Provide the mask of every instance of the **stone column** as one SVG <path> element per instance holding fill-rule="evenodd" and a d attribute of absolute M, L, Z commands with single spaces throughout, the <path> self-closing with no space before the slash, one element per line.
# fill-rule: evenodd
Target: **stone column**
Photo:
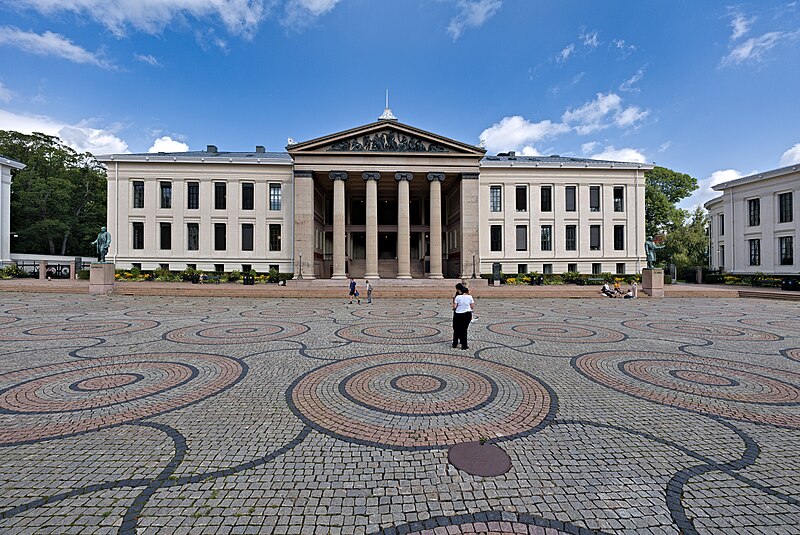
<path fill-rule="evenodd" d="M 348 177 L 347 172 L 337 171 L 329 173 L 329 178 L 334 181 L 333 193 L 334 197 L 333 202 L 333 270 L 332 279 L 346 279 L 347 275 L 345 272 L 345 206 L 345 182 Z"/>
<path fill-rule="evenodd" d="M 399 172 L 395 174 L 395 178 L 398 183 L 398 220 L 397 243 L 397 279 L 410 279 L 410 217 L 409 213 L 410 207 L 409 189 L 410 183 L 413 177 L 412 173 Z"/>
<path fill-rule="evenodd" d="M 377 185 L 380 178 L 380 173 L 376 172 L 363 172 L 362 177 L 366 183 L 366 264 L 365 279 L 378 279 L 378 221 L 377 212 L 378 208 L 377 193 Z"/>
<path fill-rule="evenodd" d="M 441 184 L 445 177 L 444 173 L 428 173 L 427 178 L 430 183 L 430 222 L 429 226 L 430 244 L 430 265 L 429 278 L 435 279 L 439 279 L 443 278 L 442 267 L 442 227 L 441 204 Z"/>
<path fill-rule="evenodd" d="M 461 278 L 472 277 L 474 272 L 476 278 L 480 276 L 479 220 L 479 173 L 462 173 L 461 178 L 460 214 L 461 220 L 460 244 L 461 256 Z"/>
<path fill-rule="evenodd" d="M 314 232 L 314 179 L 311 171 L 294 171 L 294 194 L 293 198 L 294 208 L 294 279 L 311 279 L 315 279 Z M 265 235 L 268 226 L 264 225 Z"/>

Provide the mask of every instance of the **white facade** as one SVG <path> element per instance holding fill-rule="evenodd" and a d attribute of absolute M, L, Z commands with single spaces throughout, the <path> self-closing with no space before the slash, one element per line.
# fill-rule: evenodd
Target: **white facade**
<path fill-rule="evenodd" d="M 11 191 L 12 178 L 11 173 L 12 169 L 23 169 L 25 165 L 14 160 L 0 156 L 0 265 L 11 263 L 10 250 L 10 241 L 12 236 L 10 223 Z"/>
<path fill-rule="evenodd" d="M 638 273 L 644 265 L 644 173 L 651 165 L 558 157 L 518 157 L 513 153 L 485 156 L 483 149 L 383 118 L 375 123 L 286 147 L 289 152 L 219 152 L 212 145 L 205 151 L 164 154 L 113 155 L 99 158 L 108 168 L 108 227 L 113 239 L 108 256 L 122 269 L 136 266 L 149 270 L 164 266 L 174 271 L 192 267 L 208 271 L 254 269 L 262 273 L 272 267 L 306 278 L 341 278 L 347 275 L 374 278 L 468 277 L 490 272 L 497 261 L 505 273 L 529 272 Z M 243 207 L 243 183 L 253 188 L 254 206 Z M 244 225 L 253 225 L 253 250 L 243 246 Z M 270 189 L 280 188 L 281 209 L 271 206 Z M 280 227 L 280 250 L 271 247 L 270 233 Z M 190 184 L 196 185 L 198 204 L 189 208 Z M 191 227 L 199 230 L 199 243 L 190 249 Z M 226 207 L 217 207 L 218 188 L 225 190 Z M 214 242 L 221 227 L 225 235 L 224 248 Z M 172 201 L 162 208 L 165 186 Z M 429 237 L 439 234 L 441 244 Z"/>
<path fill-rule="evenodd" d="M 797 274 L 800 270 L 800 263 L 794 252 L 800 232 L 800 210 L 797 205 L 800 194 L 800 166 L 794 165 L 734 180 L 714 186 L 714 190 L 722 192 L 721 196 L 706 203 L 710 218 L 710 268 L 738 274 L 751 274 L 759 272 L 770 274 Z"/>

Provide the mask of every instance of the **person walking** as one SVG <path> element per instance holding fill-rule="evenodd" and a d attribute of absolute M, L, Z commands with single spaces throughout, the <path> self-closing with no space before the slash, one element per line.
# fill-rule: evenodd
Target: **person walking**
<path fill-rule="evenodd" d="M 367 281 L 365 278 L 365 285 L 367 293 L 367 304 L 372 304 L 372 294 L 373 288 L 371 284 L 368 279 Z"/>
<path fill-rule="evenodd" d="M 354 296 L 357 300 L 357 302 L 360 306 L 360 299 L 356 281 L 351 277 L 349 284 L 349 304 L 352 304 Z"/>
<path fill-rule="evenodd" d="M 454 337 L 454 342 L 452 346 L 454 349 L 460 342 L 462 351 L 468 349 L 467 334 L 468 328 L 471 321 L 475 303 L 469 292 L 467 287 L 461 285 L 460 290 L 457 285 L 458 294 L 454 297 L 453 303 L 454 317 L 453 321 Z"/>

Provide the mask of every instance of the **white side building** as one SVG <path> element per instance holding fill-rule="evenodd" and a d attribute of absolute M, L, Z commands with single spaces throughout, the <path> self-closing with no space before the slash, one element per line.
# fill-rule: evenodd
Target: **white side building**
<path fill-rule="evenodd" d="M 11 263 L 10 250 L 10 242 L 12 237 L 12 233 L 10 224 L 12 171 L 23 169 L 25 165 L 17 161 L 0 155 L 0 265 Z"/>
<path fill-rule="evenodd" d="M 726 182 L 712 187 L 716 191 L 721 191 L 722 195 L 705 203 L 710 217 L 710 268 L 737 274 L 751 274 L 759 272 L 769 274 L 797 274 L 800 270 L 800 263 L 794 253 L 800 230 L 800 210 L 797 206 L 797 200 L 800 195 L 800 165 L 794 165 Z"/>

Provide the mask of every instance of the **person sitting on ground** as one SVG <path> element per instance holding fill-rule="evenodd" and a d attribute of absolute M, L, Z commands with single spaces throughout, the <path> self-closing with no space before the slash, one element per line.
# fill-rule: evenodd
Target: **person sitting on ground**
<path fill-rule="evenodd" d="M 613 298 L 615 295 L 613 291 L 611 289 L 608 281 L 605 281 L 601 289 L 601 294 L 602 294 L 608 297 Z"/>
<path fill-rule="evenodd" d="M 616 279 L 615 281 L 613 289 L 615 295 L 624 295 L 624 292 L 622 291 L 620 282 Z"/>
<path fill-rule="evenodd" d="M 625 294 L 623 298 L 626 299 L 632 299 L 635 297 L 633 293 L 633 290 L 629 289 L 627 293 Z"/>

